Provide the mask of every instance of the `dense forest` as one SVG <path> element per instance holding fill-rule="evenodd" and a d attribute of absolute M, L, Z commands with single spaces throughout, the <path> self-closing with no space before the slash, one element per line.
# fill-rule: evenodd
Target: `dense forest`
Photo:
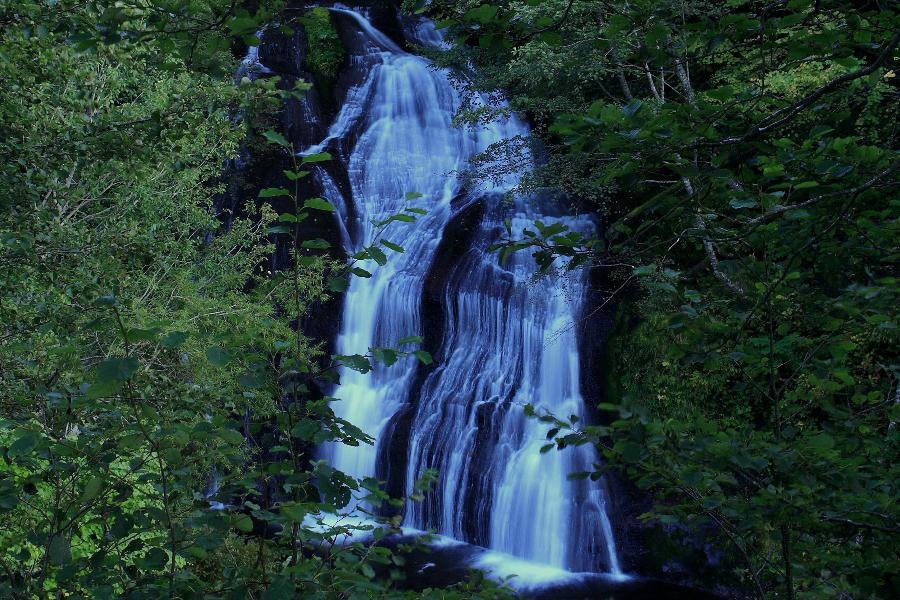
<path fill-rule="evenodd" d="M 893 0 L 379 0 L 342 4 L 261 0 L 0 0 L 0 517 L 0 598 L 687 598 L 886 599 L 900 596 L 900 383 L 897 264 L 900 257 L 900 5 Z M 457 560 L 466 544 L 520 559 L 511 573 Z M 551 583 L 523 585 L 548 565 Z"/>

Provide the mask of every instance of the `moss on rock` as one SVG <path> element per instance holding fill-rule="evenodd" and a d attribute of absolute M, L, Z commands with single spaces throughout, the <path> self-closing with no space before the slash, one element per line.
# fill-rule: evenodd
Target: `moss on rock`
<path fill-rule="evenodd" d="M 306 60 L 307 68 L 319 79 L 330 80 L 334 78 L 344 58 L 345 52 L 334 24 L 329 9 L 318 7 L 307 11 L 301 20 L 306 30 L 309 48 Z"/>

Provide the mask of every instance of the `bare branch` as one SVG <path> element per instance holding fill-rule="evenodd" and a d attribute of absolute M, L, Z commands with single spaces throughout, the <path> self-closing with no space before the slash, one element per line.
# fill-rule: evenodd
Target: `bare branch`
<path fill-rule="evenodd" d="M 662 102 L 663 100 L 660 93 L 657 89 L 655 82 L 654 77 L 651 71 L 647 62 L 645 62 L 644 66 L 650 89 L 654 96 L 658 101 Z"/>

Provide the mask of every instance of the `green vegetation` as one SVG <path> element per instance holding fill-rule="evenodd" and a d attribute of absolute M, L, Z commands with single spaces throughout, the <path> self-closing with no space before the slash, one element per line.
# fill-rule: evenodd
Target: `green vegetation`
<path fill-rule="evenodd" d="M 340 365 L 365 372 L 409 354 L 431 363 L 418 338 L 362 355 L 331 356 L 298 325 L 353 276 L 370 277 L 356 262 L 384 263 L 389 241 L 366 248 L 346 262 L 329 259 L 327 241 L 301 238 L 302 221 L 335 208 L 319 197 L 301 201 L 306 164 L 331 159 L 326 153 L 301 158 L 271 123 L 286 98 L 299 97 L 307 83 L 285 91 L 276 77 L 234 84 L 234 48 L 259 43 L 254 32 L 280 18 L 281 2 L 253 3 L 254 13 L 225 0 L 93 2 L 0 0 L 0 273 L 0 596 L 14 598 L 502 598 L 508 592 L 480 579 L 444 589 L 403 590 L 404 549 L 331 542 L 372 525 L 329 525 L 320 515 L 347 512 L 361 497 L 373 506 L 396 505 L 372 479 L 359 481 L 310 458 L 314 444 L 372 442 L 362 431 L 335 416 L 319 387 Z M 474 165 L 474 177 L 514 167 L 524 149 L 540 145 L 549 159 L 523 183 L 523 191 L 542 190 L 573 210 L 603 216 L 604 234 L 592 238 L 540 223 L 497 244 L 499 254 L 532 251 L 543 268 L 590 269 L 619 303 L 617 332 L 608 351 L 610 402 L 601 405 L 606 421 L 591 425 L 544 413 L 533 416 L 555 424 L 544 452 L 577 444 L 596 444 L 608 463 L 574 477 L 598 478 L 610 468 L 639 484 L 655 502 L 644 518 L 686 536 L 713 534 L 735 593 L 757 598 L 891 598 L 900 595 L 897 504 L 900 457 L 897 279 L 900 11 L 893 1 L 534 0 L 499 2 L 436 0 L 409 5 L 442 21 L 459 43 L 434 57 L 473 76 L 460 85 L 500 93 L 535 122 L 535 137 L 492 148 Z M 244 144 L 267 144 L 285 167 L 286 187 L 267 188 L 234 215 L 218 214 L 230 163 Z M 333 81 L 345 56 L 328 10 L 313 7 L 300 18 L 309 39 L 308 66 L 321 86 Z M 291 264 L 272 274 L 265 266 L 276 241 L 290 249 Z M 460 123 L 478 123 L 510 107 L 486 106 L 462 111 Z M 414 222 L 413 208 L 382 222 Z"/>
<path fill-rule="evenodd" d="M 318 82 L 322 80 L 328 81 L 333 80 L 343 60 L 345 53 L 336 29 L 332 21 L 331 12 L 326 8 L 318 7 L 308 10 L 300 20 L 304 27 L 308 41 L 308 51 L 306 63 Z"/>
<path fill-rule="evenodd" d="M 539 224 L 498 244 L 500 252 L 531 251 L 546 269 L 561 265 L 598 270 L 607 290 L 616 290 L 625 326 L 614 341 L 614 401 L 601 407 L 609 417 L 604 425 L 585 426 L 548 415 L 536 415 L 555 424 L 555 445 L 597 444 L 610 463 L 589 477 L 613 466 L 651 492 L 657 503 L 645 518 L 683 532 L 715 531 L 738 583 L 748 596 L 798 598 L 886 598 L 898 595 L 898 462 L 900 450 L 897 342 L 898 174 L 898 54 L 900 14 L 895 3 L 794 0 L 779 2 L 685 0 L 609 2 L 558 0 L 492 3 L 439 1 L 417 6 L 445 24 L 461 44 L 436 58 L 446 64 L 475 65 L 472 89 L 506 91 L 512 108 L 530 113 L 536 124 L 535 141 L 549 150 L 549 163 L 524 185 L 556 193 L 576 210 L 602 213 L 608 226 L 596 239 Z M 475 171 L 490 169 L 515 147 L 492 148 Z M 461 120 L 477 121 L 484 109 L 461 114 Z"/>
<path fill-rule="evenodd" d="M 373 348 L 370 355 L 330 357 L 296 325 L 332 289 L 343 289 L 349 276 L 370 276 L 362 268 L 328 259 L 324 240 L 300 240 L 298 225 L 314 211 L 335 211 L 325 199 L 298 200 L 306 164 L 331 158 L 325 153 L 297 159 L 289 143 L 277 132 L 253 133 L 296 90 L 281 91 L 276 78 L 233 85 L 237 62 L 228 50 L 234 38 L 258 44 L 253 32 L 275 16 L 270 5 L 251 15 L 225 2 L 85 4 L 62 2 L 0 4 L 0 74 L 2 176 L 0 183 L 0 453 L 0 595 L 5 598 L 333 598 L 386 597 L 461 598 L 506 596 L 485 581 L 416 593 L 397 590 L 404 557 L 384 547 L 332 545 L 337 537 L 373 526 L 329 525 L 319 515 L 352 509 L 354 495 L 376 506 L 390 501 L 374 480 L 358 481 L 310 458 L 311 445 L 330 440 L 349 444 L 372 443 L 360 430 L 336 418 L 312 381 L 328 380 L 340 363 L 367 372 L 373 359 L 389 364 L 410 353 L 430 362 L 418 339 L 403 340 L 405 349 Z M 247 140 L 269 143 L 291 168 L 284 172 L 294 189 L 266 188 L 260 198 L 285 197 L 292 209 L 279 215 L 261 199 L 220 221 L 216 214 L 226 166 Z M 294 265 L 272 275 L 264 267 L 276 239 L 290 247 Z M 375 247 L 355 256 L 383 262 L 384 252 Z M 405 213 L 393 220 L 415 221 Z"/>

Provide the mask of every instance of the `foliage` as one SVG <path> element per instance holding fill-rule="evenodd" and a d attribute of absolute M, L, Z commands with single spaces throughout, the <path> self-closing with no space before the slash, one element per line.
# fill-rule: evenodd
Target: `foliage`
<path fill-rule="evenodd" d="M 306 32 L 308 43 L 307 65 L 317 80 L 334 78 L 343 60 L 345 52 L 340 40 L 335 26 L 332 21 L 331 13 L 327 8 L 317 7 L 308 10 L 300 20 Z"/>
<path fill-rule="evenodd" d="M 419 8 L 441 19 L 462 45 L 442 57 L 445 64 L 475 65 L 472 87 L 486 92 L 506 90 L 512 107 L 530 112 L 555 172 L 535 183 L 582 196 L 578 210 L 598 211 L 609 225 L 600 239 L 541 224 L 511 234 L 496 247 L 500 252 L 531 251 L 546 270 L 564 255 L 570 268 L 591 268 L 614 290 L 627 295 L 640 325 L 617 341 L 621 395 L 607 409 L 608 423 L 590 426 L 537 415 L 554 423 L 557 446 L 597 443 L 612 465 L 652 492 L 658 503 L 646 518 L 697 530 L 713 523 L 747 594 L 759 597 L 896 597 L 898 590 L 897 524 L 898 397 L 897 327 L 898 103 L 897 77 L 900 16 L 894 3 L 795 0 L 780 2 L 631 1 L 602 3 L 562 0 L 491 3 L 477 1 L 420 3 Z"/>
<path fill-rule="evenodd" d="M 389 364 L 410 353 L 430 363 L 417 338 L 398 340 L 399 348 L 373 348 L 368 355 L 329 357 L 297 327 L 303 315 L 332 289 L 340 290 L 349 276 L 369 276 L 354 260 L 383 262 L 384 252 L 374 244 L 345 265 L 327 257 L 322 240 L 300 240 L 297 225 L 313 211 L 334 211 L 325 199 L 298 200 L 305 165 L 331 158 L 325 154 L 297 157 L 281 134 L 269 131 L 263 136 L 296 162 L 286 174 L 295 189 L 267 188 L 260 197 L 287 196 L 294 210 L 279 215 L 263 202 L 251 202 L 226 230 L 217 217 L 222 172 L 256 124 L 295 91 L 280 91 L 274 78 L 233 86 L 236 62 L 228 50 L 235 36 L 247 42 L 274 8 L 266 5 L 252 16 L 230 3 L 39 3 L 2 6 L 0 113 L 2 117 L 0 199 L 0 441 L 0 593 L 3 597 L 194 598 L 506 597 L 506 592 L 480 579 L 440 590 L 401 591 L 403 553 L 374 543 L 334 544 L 338 539 L 364 531 L 379 541 L 397 523 L 343 522 L 339 516 L 392 501 L 373 480 L 358 481 L 311 457 L 312 445 L 328 441 L 355 445 L 372 441 L 351 424 L 335 417 L 323 392 L 340 366 L 369 371 L 373 359 Z M 294 264 L 273 275 L 260 269 L 275 241 L 290 244 Z M 389 220 L 411 223 L 419 209 L 409 209 Z"/>

